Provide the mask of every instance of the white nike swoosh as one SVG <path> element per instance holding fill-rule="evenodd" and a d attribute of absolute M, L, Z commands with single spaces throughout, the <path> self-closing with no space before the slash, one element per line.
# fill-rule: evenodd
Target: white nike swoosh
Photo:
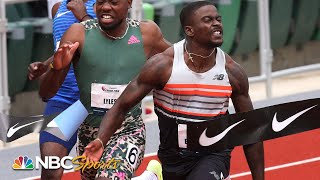
<path fill-rule="evenodd" d="M 282 131 L 285 128 L 300 116 L 303 114 L 316 106 L 318 105 L 315 105 L 313 106 L 293 115 L 285 120 L 281 122 L 278 121 L 276 115 L 277 115 L 277 111 L 275 114 L 272 121 L 272 127 L 273 131 L 278 132 Z"/>
<path fill-rule="evenodd" d="M 204 130 L 199 139 L 199 144 L 202 146 L 209 146 L 214 144 L 221 140 L 230 130 L 245 120 L 245 119 L 242 120 L 230 126 L 222 132 L 219 134 L 215 136 L 210 138 L 206 136 L 206 131 L 207 129 Z"/>
<path fill-rule="evenodd" d="M 72 11 L 69 11 L 71 10 L 60 13 L 57 14 L 56 17 L 57 18 L 61 16 L 70 12 Z"/>
<path fill-rule="evenodd" d="M 44 120 L 45 119 L 40 119 L 42 120 L 35 121 L 27 124 L 21 125 L 23 126 L 15 127 L 20 123 L 18 123 L 13 126 L 8 130 L 7 137 L 9 138 L 16 132 L 22 128 L 23 128 L 30 125 Z"/>

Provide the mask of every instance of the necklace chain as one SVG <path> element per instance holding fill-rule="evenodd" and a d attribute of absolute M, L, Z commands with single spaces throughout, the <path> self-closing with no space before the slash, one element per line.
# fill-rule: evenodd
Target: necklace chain
<path fill-rule="evenodd" d="M 99 24 L 99 27 L 100 31 L 101 31 L 106 35 L 111 38 L 117 40 L 123 39 L 126 35 L 128 31 L 129 27 L 129 25 L 127 22 L 127 27 L 125 32 L 121 37 L 117 37 L 110 35 L 101 28 Z"/>
<path fill-rule="evenodd" d="M 199 54 L 193 53 L 189 53 L 186 47 L 187 43 L 186 41 L 185 43 L 185 47 L 184 45 L 185 50 L 188 55 L 189 58 L 187 59 L 189 59 L 193 62 L 191 63 L 195 62 L 193 61 L 193 57 L 190 55 L 192 55 L 203 58 L 204 59 L 205 59 L 211 56 L 216 49 L 216 48 L 213 49 L 211 53 L 207 56 L 203 56 Z"/>

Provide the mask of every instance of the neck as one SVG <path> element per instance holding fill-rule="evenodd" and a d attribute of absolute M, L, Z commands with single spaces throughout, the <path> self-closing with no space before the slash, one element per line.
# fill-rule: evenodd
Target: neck
<path fill-rule="evenodd" d="M 216 48 L 201 48 L 200 46 L 194 45 L 189 45 L 186 40 L 184 46 L 185 54 L 187 55 L 187 59 L 188 59 L 186 62 L 189 67 L 196 72 L 205 72 L 210 69 L 215 65 L 215 54 Z"/>
<path fill-rule="evenodd" d="M 204 46 L 197 43 L 195 43 L 192 41 L 187 41 L 186 39 L 185 44 L 185 50 L 192 55 L 200 58 L 205 59 L 212 57 L 213 54 L 216 49 L 216 47 Z"/>
<path fill-rule="evenodd" d="M 109 30 L 105 30 L 100 27 L 102 26 L 99 26 L 100 29 L 108 38 L 113 39 L 121 39 L 125 37 L 127 33 L 129 26 L 126 21 L 123 23 L 122 23 L 117 27 Z"/>

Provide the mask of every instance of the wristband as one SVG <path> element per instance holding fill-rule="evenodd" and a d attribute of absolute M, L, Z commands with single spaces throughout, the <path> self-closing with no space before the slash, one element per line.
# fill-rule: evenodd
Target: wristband
<path fill-rule="evenodd" d="M 87 16 L 92 18 L 89 14 L 85 14 L 80 20 L 81 23 L 86 16 L 87 18 Z"/>

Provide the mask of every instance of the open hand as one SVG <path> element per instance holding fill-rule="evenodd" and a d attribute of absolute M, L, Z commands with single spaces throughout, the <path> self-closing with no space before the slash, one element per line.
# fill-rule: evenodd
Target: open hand
<path fill-rule="evenodd" d="M 98 140 L 95 140 L 91 142 L 85 147 L 85 153 L 84 151 L 83 156 L 86 156 L 87 161 L 94 162 L 99 162 L 104 150 L 101 144 Z"/>
<path fill-rule="evenodd" d="M 73 56 L 75 52 L 79 46 L 79 42 L 71 43 L 73 42 L 67 42 L 59 47 L 57 51 L 55 52 L 53 62 L 53 68 L 57 70 L 60 70 L 65 68 L 71 63 Z"/>

